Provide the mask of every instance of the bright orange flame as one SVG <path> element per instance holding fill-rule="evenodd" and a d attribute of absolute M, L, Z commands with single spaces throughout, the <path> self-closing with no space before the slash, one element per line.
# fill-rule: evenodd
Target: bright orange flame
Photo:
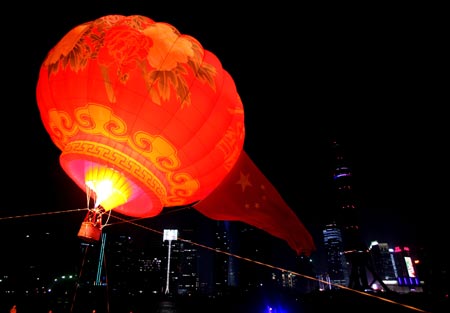
<path fill-rule="evenodd" d="M 127 202 L 133 192 L 130 184 L 126 178 L 117 171 L 109 167 L 95 166 L 90 168 L 86 173 L 85 178 L 86 187 L 95 193 L 95 207 L 102 206 L 107 211 L 111 210 Z"/>

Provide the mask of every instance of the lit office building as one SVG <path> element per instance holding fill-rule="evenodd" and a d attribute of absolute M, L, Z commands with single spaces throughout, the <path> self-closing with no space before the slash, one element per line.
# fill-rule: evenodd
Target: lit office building
<path fill-rule="evenodd" d="M 184 242 L 180 242 L 179 247 L 180 247 L 179 266 L 178 280 L 177 293 L 180 295 L 193 295 L 197 293 L 199 289 L 198 262 L 198 255 L 197 248 L 193 245 Z"/>
<path fill-rule="evenodd" d="M 370 254 L 372 263 L 376 271 L 382 279 L 384 284 L 391 290 L 401 293 L 417 292 L 421 292 L 423 291 L 422 287 L 424 282 L 419 280 L 416 263 L 418 261 L 412 254 L 408 247 L 396 247 L 393 249 L 389 247 L 387 243 L 378 243 L 377 241 L 373 241 L 370 246 Z M 374 289 L 382 287 L 375 284 Z"/>
<path fill-rule="evenodd" d="M 327 276 L 332 284 L 343 285 L 348 285 L 348 273 L 347 266 L 344 254 L 342 238 L 341 232 L 336 224 L 332 223 L 327 225 L 323 231 L 323 237 L 325 250 L 326 254 L 327 264 Z"/>
<path fill-rule="evenodd" d="M 403 290 L 408 291 L 412 291 L 421 292 L 423 282 L 420 281 L 417 271 L 416 264 L 417 261 L 411 253 L 409 247 L 401 247 L 397 246 L 392 250 L 393 259 L 395 266 L 395 272 L 397 280 L 397 285 Z"/>
<path fill-rule="evenodd" d="M 369 247 L 371 261 L 375 270 L 384 281 L 395 280 L 395 274 L 394 265 L 391 257 L 391 253 L 389 247 L 387 243 L 380 243 L 377 241 L 372 241 Z"/>

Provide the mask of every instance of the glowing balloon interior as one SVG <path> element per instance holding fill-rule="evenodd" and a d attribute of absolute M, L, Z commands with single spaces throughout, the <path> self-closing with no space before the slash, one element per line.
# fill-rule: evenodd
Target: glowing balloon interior
<path fill-rule="evenodd" d="M 206 49 L 193 37 L 181 34 L 174 26 L 137 15 L 132 16 L 110 15 L 77 26 L 68 32 L 49 52 L 41 66 L 36 91 L 37 102 L 43 124 L 54 144 L 61 150 L 60 163 L 66 174 L 95 200 L 95 207 L 106 211 L 113 210 L 132 217 L 150 217 L 159 214 L 163 207 L 188 205 L 203 199 L 213 191 L 234 166 L 243 147 L 245 132 L 243 106 L 232 78 L 222 67 L 217 57 Z"/>

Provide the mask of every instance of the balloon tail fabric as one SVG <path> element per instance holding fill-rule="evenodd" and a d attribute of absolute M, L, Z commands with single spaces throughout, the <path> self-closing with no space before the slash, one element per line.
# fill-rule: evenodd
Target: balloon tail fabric
<path fill-rule="evenodd" d="M 223 180 L 220 186 L 205 199 L 194 205 L 194 208 L 209 218 L 217 220 L 240 221 L 261 229 L 274 236 L 286 241 L 291 248 L 299 255 L 304 254 L 309 256 L 316 248 L 312 237 L 298 217 L 287 204 L 275 188 L 254 163 L 244 150 L 240 156 L 235 166 L 228 176 Z"/>

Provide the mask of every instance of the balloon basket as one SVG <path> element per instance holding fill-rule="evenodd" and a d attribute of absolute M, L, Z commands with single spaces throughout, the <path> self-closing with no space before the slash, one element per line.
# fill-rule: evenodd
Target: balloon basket
<path fill-rule="evenodd" d="M 88 209 L 88 213 L 83 221 L 78 233 L 78 237 L 85 241 L 90 242 L 99 242 L 102 230 L 102 216 L 105 210 L 100 206 L 94 209 Z"/>
<path fill-rule="evenodd" d="M 78 233 L 78 237 L 88 242 L 97 242 L 100 240 L 101 234 L 101 226 L 92 222 L 88 222 L 84 221 L 82 224 Z"/>

